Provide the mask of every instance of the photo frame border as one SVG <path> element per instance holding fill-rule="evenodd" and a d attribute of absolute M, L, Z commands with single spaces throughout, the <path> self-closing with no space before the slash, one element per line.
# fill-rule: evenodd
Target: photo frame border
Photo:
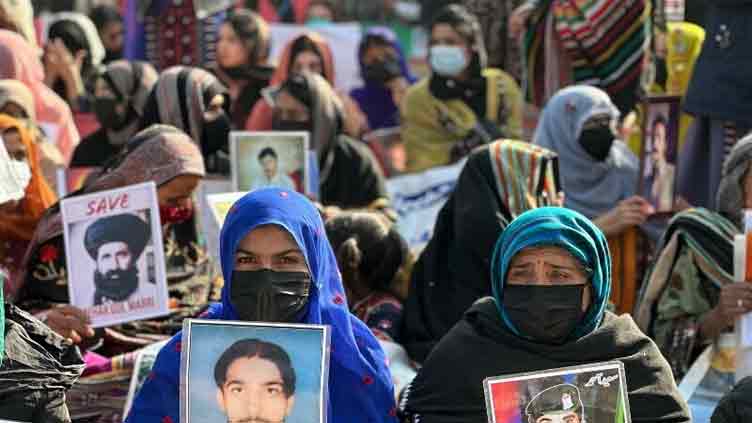
<path fill-rule="evenodd" d="M 321 331 L 322 335 L 321 340 L 323 353 L 321 359 L 321 385 L 319 393 L 320 402 L 319 421 L 323 423 L 327 423 L 328 397 L 328 384 L 331 336 L 331 328 L 327 325 L 283 323 L 250 322 L 226 320 L 198 319 L 189 318 L 184 320 L 182 333 L 183 337 L 181 347 L 180 374 L 180 416 L 181 422 L 189 423 L 190 411 L 189 379 L 187 375 L 190 368 L 191 332 L 193 325 L 226 326 L 291 329 Z"/>
<path fill-rule="evenodd" d="M 302 182 L 303 190 L 302 194 L 309 196 L 313 195 L 310 185 L 311 172 L 309 160 L 310 150 L 310 134 L 306 131 L 231 131 L 229 136 L 230 152 L 230 161 L 231 187 L 234 192 L 251 192 L 242 190 L 239 188 L 238 173 L 239 161 L 238 154 L 238 145 L 245 137 L 267 137 L 271 138 L 294 137 L 302 137 L 304 149 L 303 166 L 303 180 Z"/>
<path fill-rule="evenodd" d="M 69 198 L 63 198 L 60 202 L 60 211 L 62 216 L 67 275 L 69 305 L 74 297 L 74 290 L 71 275 L 72 253 L 69 248 L 70 232 L 70 224 L 67 220 L 66 211 L 66 204 L 84 202 L 90 199 L 132 191 L 138 189 L 146 189 L 150 191 L 150 205 L 149 212 L 151 236 L 154 252 L 155 269 L 157 278 L 158 296 L 165 298 L 165 304 L 158 304 L 159 309 L 153 312 L 144 314 L 135 319 L 130 316 L 98 324 L 93 323 L 90 327 L 95 328 L 108 327 L 124 323 L 161 317 L 169 314 L 169 291 L 167 287 L 167 276 L 162 233 L 161 228 L 161 218 L 159 214 L 157 191 L 155 181 L 149 181 L 143 183 L 130 185 L 125 187 L 102 191 Z M 125 213 L 113 213 L 109 212 L 97 217 L 101 218 Z"/>
<path fill-rule="evenodd" d="M 624 423 L 631 423 L 631 416 L 628 398 L 625 369 L 622 361 L 611 361 L 566 367 L 545 370 L 511 374 L 508 375 L 489 377 L 483 380 L 483 386 L 488 423 L 498 423 L 494 414 L 491 386 L 498 383 L 504 383 L 537 379 L 556 376 L 577 374 L 589 372 L 593 372 L 618 369 L 619 379 L 620 391 L 625 411 L 625 419 Z"/>
<path fill-rule="evenodd" d="M 637 194 L 641 195 L 643 191 L 643 179 L 644 169 L 646 162 L 646 146 L 649 111 L 651 107 L 657 104 L 668 104 L 669 108 L 668 125 L 674 129 L 675 139 L 675 148 L 676 154 L 674 164 L 676 171 L 673 183 L 673 197 L 675 203 L 677 195 L 679 157 L 680 141 L 679 137 L 680 135 L 681 124 L 680 120 L 682 111 L 681 110 L 682 97 L 673 95 L 649 95 L 642 99 L 643 113 L 643 120 L 641 126 L 640 153 L 639 158 L 639 169 L 637 185 Z M 669 212 L 657 212 L 651 215 L 650 218 L 671 217 L 677 212 L 673 210 Z"/>

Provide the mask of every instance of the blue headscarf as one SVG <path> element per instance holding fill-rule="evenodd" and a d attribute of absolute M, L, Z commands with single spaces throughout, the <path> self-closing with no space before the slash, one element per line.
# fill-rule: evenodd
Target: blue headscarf
<path fill-rule="evenodd" d="M 591 333 L 598 327 L 604 316 L 611 290 L 611 259 L 607 241 L 603 233 L 588 219 L 579 213 L 569 209 L 554 207 L 545 207 L 523 213 L 506 228 L 496 245 L 491 265 L 492 292 L 503 320 L 508 329 L 514 333 L 521 335 L 508 316 L 503 306 L 503 295 L 508 271 L 511 261 L 518 253 L 527 248 L 542 246 L 555 246 L 563 248 L 573 255 L 580 262 L 592 270 L 590 281 L 591 291 L 591 304 L 582 321 L 576 328 L 573 335 L 575 339 Z"/>
<path fill-rule="evenodd" d="M 309 301 L 308 311 L 300 323 L 329 325 L 331 329 L 331 344 L 329 378 L 328 422 L 336 423 L 365 422 L 397 422 L 393 386 L 385 355 L 378 342 L 366 326 L 349 312 L 335 256 L 328 241 L 319 213 L 310 201 L 295 192 L 277 189 L 263 189 L 246 195 L 235 203 L 228 213 L 220 235 L 220 258 L 225 283 L 222 293 L 222 302 L 212 306 L 204 318 L 222 320 L 239 320 L 230 300 L 235 251 L 240 241 L 253 229 L 263 225 L 277 225 L 290 233 L 305 256 L 314 284 Z M 179 332 L 160 352 L 151 374 L 135 401 L 127 422 L 165 422 L 167 417 L 174 423 L 179 421 L 179 388 L 181 337 Z"/>
<path fill-rule="evenodd" d="M 366 114 L 370 130 L 374 130 L 399 126 L 399 109 L 394 103 L 391 91 L 380 83 L 364 80 L 364 86 L 352 90 L 350 95 L 358 104 L 360 109 Z M 416 79 L 410 72 L 405 56 L 397 38 L 389 28 L 381 27 L 373 27 L 365 33 L 360 44 L 358 54 L 361 76 L 363 76 L 365 66 L 363 59 L 366 49 L 374 38 L 380 39 L 396 51 L 402 75 L 409 84 L 413 84 Z"/>

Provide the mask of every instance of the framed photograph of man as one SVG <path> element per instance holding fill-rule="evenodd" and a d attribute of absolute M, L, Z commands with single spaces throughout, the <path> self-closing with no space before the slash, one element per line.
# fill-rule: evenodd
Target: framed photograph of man
<path fill-rule="evenodd" d="M 61 203 L 63 221 L 69 293 L 71 304 L 82 309 L 89 315 L 94 328 L 165 315 L 169 312 L 163 245 L 158 203 L 155 183 L 149 182 L 122 188 L 64 199 Z"/>
<path fill-rule="evenodd" d="M 262 188 L 273 187 L 288 189 L 309 195 L 309 162 L 308 158 L 309 140 L 307 132 L 234 132 L 230 134 L 231 168 L 234 191 L 251 191 Z"/>
<path fill-rule="evenodd" d="M 183 325 L 183 335 L 181 369 L 181 422 L 192 423 L 213 421 L 252 422 L 319 423 L 326 420 L 329 349 L 329 330 L 328 326 L 257 323 L 187 319 Z"/>
<path fill-rule="evenodd" d="M 638 184 L 638 193 L 652 204 L 658 214 L 668 214 L 674 212 L 675 189 L 676 183 L 679 142 L 680 97 L 670 96 L 648 97 L 644 103 L 644 116 L 642 132 L 643 136 L 641 154 L 640 176 Z"/>
<path fill-rule="evenodd" d="M 488 421 L 494 423 L 584 423 L 588 422 L 609 423 L 631 423 L 623 364 L 619 362 L 608 362 L 582 366 L 570 367 L 529 373 L 488 378 L 484 382 Z"/>

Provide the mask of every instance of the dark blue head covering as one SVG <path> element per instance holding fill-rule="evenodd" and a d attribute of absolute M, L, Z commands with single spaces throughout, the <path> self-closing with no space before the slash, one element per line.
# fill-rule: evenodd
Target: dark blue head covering
<path fill-rule="evenodd" d="M 223 320 L 237 320 L 238 316 L 230 301 L 235 252 L 239 243 L 253 229 L 263 225 L 277 225 L 290 233 L 305 256 L 314 283 L 307 313 L 300 323 L 329 325 L 331 329 L 328 422 L 396 422 L 393 385 L 385 356 L 378 342 L 366 326 L 349 312 L 335 256 L 327 239 L 323 223 L 317 210 L 305 197 L 294 192 L 277 189 L 263 189 L 246 195 L 235 203 L 228 213 L 220 237 L 221 264 L 225 283 L 222 293 L 222 302 L 211 307 L 205 318 Z M 151 375 L 134 402 L 128 422 L 162 422 L 165 416 L 171 416 L 173 422 L 179 422 L 179 383 L 181 334 L 177 334 L 160 352 Z"/>
<path fill-rule="evenodd" d="M 351 91 L 350 95 L 358 104 L 360 108 L 366 115 L 371 130 L 394 127 L 399 125 L 399 111 L 393 100 L 390 90 L 378 83 L 368 81 L 364 79 L 364 86 Z M 402 76 L 411 84 L 415 82 L 415 77 L 411 74 L 406 58 L 397 38 L 390 28 L 380 27 L 373 27 L 365 33 L 360 44 L 358 54 L 361 76 L 364 74 L 364 64 L 363 59 L 366 49 L 374 38 L 378 38 L 393 48 L 397 54 Z"/>
<path fill-rule="evenodd" d="M 575 329 L 574 337 L 579 338 L 592 332 L 598 327 L 604 316 L 611 290 L 611 259 L 607 241 L 603 233 L 589 219 L 570 209 L 551 207 L 545 207 L 523 213 L 506 228 L 496 245 L 491 264 L 492 291 L 503 320 L 508 329 L 517 335 L 521 335 L 506 313 L 503 306 L 503 295 L 509 266 L 515 255 L 527 248 L 543 246 L 555 246 L 563 248 L 573 255 L 576 259 L 592 270 L 590 281 L 591 291 L 591 305 L 582 321 Z"/>

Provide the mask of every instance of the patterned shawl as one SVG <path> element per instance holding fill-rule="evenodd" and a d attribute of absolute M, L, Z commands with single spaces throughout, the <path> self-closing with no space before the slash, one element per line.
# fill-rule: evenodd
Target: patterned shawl
<path fill-rule="evenodd" d="M 524 40 L 528 89 L 527 96 L 537 105 L 546 104 L 543 95 L 543 82 L 545 75 L 545 48 L 547 35 L 547 18 L 552 14 L 556 36 L 560 40 L 572 66 L 573 83 L 600 87 L 614 97 L 639 82 L 642 70 L 642 63 L 649 40 L 647 36 L 650 13 L 650 5 L 644 0 L 541 0 Z"/>
<path fill-rule="evenodd" d="M 136 134 L 120 154 L 94 177 L 91 182 L 78 191 L 69 194 L 67 198 L 152 181 L 158 186 L 162 185 L 181 175 L 194 175 L 203 177 L 205 173 L 202 155 L 195 145 L 186 134 L 176 128 L 165 125 L 154 125 Z M 40 222 L 25 256 L 23 270 L 16 284 L 20 288 L 25 280 L 31 257 L 37 248 L 51 239 L 63 233 L 62 215 L 58 204 L 49 209 Z"/>
<path fill-rule="evenodd" d="M 225 101 L 229 101 L 226 89 L 214 75 L 202 69 L 182 66 L 174 66 L 162 72 L 145 107 L 141 127 L 143 128 L 159 123 L 173 126 L 187 133 L 199 145 L 202 141 L 202 136 L 204 121 L 204 115 L 212 99 L 219 94 L 226 96 Z M 218 148 L 201 145 L 203 154 L 207 156 L 217 151 Z"/>

